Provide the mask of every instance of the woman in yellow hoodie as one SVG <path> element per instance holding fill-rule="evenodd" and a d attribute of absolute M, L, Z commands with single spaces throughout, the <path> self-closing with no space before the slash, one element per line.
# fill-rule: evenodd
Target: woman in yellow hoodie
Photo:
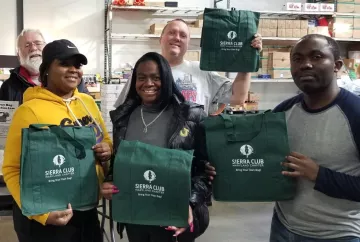
<path fill-rule="evenodd" d="M 102 242 L 102 236 L 96 207 L 85 211 L 73 211 L 70 204 L 65 211 L 56 211 L 41 215 L 26 217 L 21 213 L 20 180 L 21 131 L 31 124 L 53 124 L 63 126 L 93 126 L 96 133 L 97 143 L 93 148 L 97 161 L 97 170 L 98 176 L 104 176 L 100 163 L 108 161 L 111 157 L 112 149 L 111 141 L 98 108 L 92 97 L 78 92 L 77 87 L 81 81 L 82 73 L 81 66 L 88 63 L 86 57 L 80 53 L 74 44 L 67 40 L 57 40 L 45 46 L 42 56 L 43 60 L 40 70 L 40 80 L 43 86 L 28 88 L 24 94 L 24 102 L 15 112 L 8 134 L 5 150 L 3 168 L 4 179 L 11 194 L 15 200 L 13 216 L 15 230 L 20 242 L 90 242 Z"/>

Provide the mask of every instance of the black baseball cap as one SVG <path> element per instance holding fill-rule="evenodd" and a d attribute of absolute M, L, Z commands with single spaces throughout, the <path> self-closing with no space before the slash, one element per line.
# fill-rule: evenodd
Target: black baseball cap
<path fill-rule="evenodd" d="M 59 39 L 61 40 L 56 40 L 47 44 L 44 48 L 42 52 L 42 62 L 50 64 L 52 61 L 56 59 L 61 60 L 66 60 L 74 56 L 78 57 L 78 61 L 79 60 L 81 64 L 86 65 L 88 61 L 86 57 L 78 51 L 77 47 L 70 41 L 65 39 Z"/>

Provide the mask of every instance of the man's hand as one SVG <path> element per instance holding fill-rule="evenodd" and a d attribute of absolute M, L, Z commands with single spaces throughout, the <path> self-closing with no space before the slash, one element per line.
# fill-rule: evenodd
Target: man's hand
<path fill-rule="evenodd" d="M 254 41 L 253 39 L 251 45 L 251 46 L 259 50 L 260 51 L 262 51 L 262 36 L 259 34 L 255 34 L 254 38 L 255 37 Z"/>
<path fill-rule="evenodd" d="M 100 161 L 103 162 L 110 160 L 111 156 L 111 149 L 108 143 L 104 142 L 100 143 L 99 143 L 92 147 L 93 151 L 94 150 L 96 158 Z"/>
<path fill-rule="evenodd" d="M 213 182 L 215 175 L 216 177 L 216 174 L 215 167 L 211 166 L 211 165 L 209 162 L 205 164 L 205 173 L 207 174 L 210 181 L 209 182 L 210 185 L 212 180 Z"/>
<path fill-rule="evenodd" d="M 71 205 L 72 204 L 69 204 L 67 209 L 63 211 L 56 211 L 50 212 L 50 213 L 46 222 L 47 225 L 64 226 L 69 222 L 73 215 L 73 211 Z"/>
<path fill-rule="evenodd" d="M 291 152 L 289 156 L 285 157 L 290 162 L 282 162 L 282 165 L 289 168 L 294 170 L 293 172 L 287 171 L 283 171 L 282 174 L 286 176 L 295 177 L 302 177 L 307 178 L 312 181 L 315 182 L 317 178 L 319 170 L 319 165 L 318 165 L 311 159 L 299 153 L 295 152 Z"/>
<path fill-rule="evenodd" d="M 168 226 L 168 227 L 164 229 L 168 230 L 173 231 L 175 232 L 173 236 L 176 237 L 178 236 L 187 230 L 187 228 L 178 228 L 174 226 Z M 190 228 L 190 232 L 193 232 L 193 216 L 191 207 L 189 205 L 189 212 L 188 223 Z"/>

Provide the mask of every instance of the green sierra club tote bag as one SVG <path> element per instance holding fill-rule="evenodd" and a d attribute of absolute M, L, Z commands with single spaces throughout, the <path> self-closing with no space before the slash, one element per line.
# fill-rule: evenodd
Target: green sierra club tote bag
<path fill-rule="evenodd" d="M 259 51 L 251 46 L 251 43 L 257 31 L 260 14 L 255 12 L 240 10 L 235 10 L 213 9 L 205 8 L 203 19 L 204 18 L 201 41 L 201 48 L 200 69 L 210 71 L 233 72 L 258 72 L 260 60 Z"/>
<path fill-rule="evenodd" d="M 115 221 L 124 223 L 146 225 L 188 227 L 189 202 L 191 187 L 191 167 L 193 156 L 193 151 L 187 151 L 163 148 L 147 144 L 137 141 L 129 141 L 123 140 L 120 143 L 114 162 L 113 182 L 120 192 L 113 195 L 112 202 L 112 216 Z"/>
<path fill-rule="evenodd" d="M 95 164 L 95 158 L 92 146 L 96 144 L 95 130 L 91 127 L 61 127 L 56 125 L 38 124 L 34 124 L 22 130 L 21 172 L 20 175 L 21 205 L 22 213 L 26 216 L 37 215 L 59 210 L 67 209 L 69 202 L 74 210 L 81 209 L 92 208 L 96 206 L 98 202 L 99 188 Z"/>
<path fill-rule="evenodd" d="M 210 161 L 216 169 L 216 178 L 213 184 L 214 199 L 221 201 L 273 201 L 288 200 L 293 198 L 295 194 L 295 180 L 285 176 L 281 173 L 285 168 L 279 164 L 285 160 L 285 156 L 289 155 L 289 151 L 286 121 L 284 112 L 276 113 L 266 111 L 258 114 L 232 115 L 223 114 L 213 117 L 209 117 L 205 120 L 206 138 L 207 147 Z"/>

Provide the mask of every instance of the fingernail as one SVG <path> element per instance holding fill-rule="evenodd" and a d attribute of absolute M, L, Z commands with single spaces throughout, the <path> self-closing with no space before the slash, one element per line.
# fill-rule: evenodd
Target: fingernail
<path fill-rule="evenodd" d="M 190 232 L 193 232 L 194 231 L 194 227 L 192 222 L 190 225 Z"/>
<path fill-rule="evenodd" d="M 114 189 L 119 189 L 114 185 L 112 185 L 113 190 Z"/>
<path fill-rule="evenodd" d="M 117 190 L 113 189 L 112 192 L 113 193 L 118 193 L 120 191 L 116 189 Z"/>

